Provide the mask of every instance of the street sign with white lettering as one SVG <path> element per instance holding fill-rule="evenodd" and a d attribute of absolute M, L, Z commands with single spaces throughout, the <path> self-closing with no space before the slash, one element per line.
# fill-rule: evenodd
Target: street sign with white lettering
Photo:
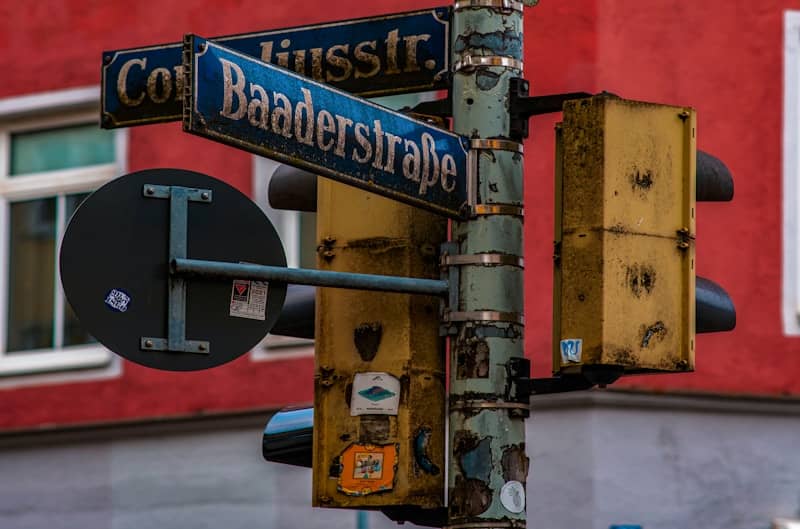
<path fill-rule="evenodd" d="M 449 29 L 450 11 L 447 6 L 433 9 L 263 32 L 221 37 L 212 40 L 247 55 L 287 68 L 314 79 L 363 96 L 377 96 L 446 88 L 449 84 Z M 109 128 L 180 120 L 181 115 L 182 73 L 181 43 L 103 52 L 102 73 L 102 127 Z"/>
<path fill-rule="evenodd" d="M 184 52 L 185 89 L 183 126 L 186 131 L 309 170 L 326 177 L 454 218 L 461 218 L 467 201 L 468 139 L 281 68 L 250 57 L 214 42 L 192 35 L 186 37 Z"/>

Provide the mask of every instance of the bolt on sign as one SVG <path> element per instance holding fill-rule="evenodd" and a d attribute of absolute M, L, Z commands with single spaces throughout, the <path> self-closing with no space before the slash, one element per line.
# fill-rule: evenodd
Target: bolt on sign
<path fill-rule="evenodd" d="M 362 96 L 377 96 L 440 89 L 448 87 L 450 9 L 445 6 L 433 9 L 269 31 L 220 37 L 211 40 L 244 54 L 288 69 L 316 80 Z M 182 113 L 181 99 L 183 94 L 182 43 L 161 45 L 103 52 L 102 79 L 102 127 L 110 128 L 180 120 Z"/>
<path fill-rule="evenodd" d="M 186 39 L 184 69 L 186 75 L 184 105 L 184 130 L 211 139 L 312 171 L 323 176 L 450 217 L 459 218 L 467 202 L 467 138 L 444 130 L 281 68 L 244 55 L 234 50 L 190 34 Z"/>

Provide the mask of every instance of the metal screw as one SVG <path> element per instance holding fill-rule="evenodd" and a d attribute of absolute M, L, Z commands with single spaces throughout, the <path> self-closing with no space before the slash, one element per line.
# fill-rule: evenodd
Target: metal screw
<path fill-rule="evenodd" d="M 204 351 L 206 350 L 206 346 L 203 344 L 199 344 L 198 346 L 198 350 L 200 351 Z"/>
<path fill-rule="evenodd" d="M 149 186 L 145 188 L 145 193 L 148 195 L 152 195 L 155 193 L 155 189 L 152 187 Z"/>
<path fill-rule="evenodd" d="M 682 110 L 678 115 L 681 118 L 679 119 L 685 120 L 690 116 L 690 112 L 686 110 Z"/>
<path fill-rule="evenodd" d="M 679 360 L 676 365 L 678 369 L 684 370 L 688 369 L 688 362 L 685 360 Z"/>
<path fill-rule="evenodd" d="M 152 340 L 146 340 L 144 343 L 145 347 L 148 348 L 152 348 L 153 346 L 154 345 Z"/>
<path fill-rule="evenodd" d="M 202 195 L 201 196 L 202 200 L 208 200 L 210 196 L 208 192 L 204 192 L 200 194 Z"/>
<path fill-rule="evenodd" d="M 198 51 L 200 52 L 204 52 L 206 48 L 206 44 L 204 43 L 200 43 L 198 46 Z"/>
<path fill-rule="evenodd" d="M 107 65 L 111 63 L 112 57 L 110 56 L 104 56 L 103 60 L 104 64 L 106 64 Z"/>

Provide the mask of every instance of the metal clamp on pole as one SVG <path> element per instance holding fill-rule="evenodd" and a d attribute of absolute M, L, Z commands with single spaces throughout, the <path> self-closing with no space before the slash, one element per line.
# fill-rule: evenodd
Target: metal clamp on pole
<path fill-rule="evenodd" d="M 523 3 L 513 0 L 457 0 L 454 5 L 454 10 L 457 11 L 464 9 L 475 8 L 489 8 L 507 12 L 516 11 L 522 13 L 524 8 Z"/>
<path fill-rule="evenodd" d="M 470 265 L 487 266 L 515 266 L 520 268 L 524 268 L 523 259 L 518 256 L 496 253 L 481 253 L 477 254 L 443 255 L 441 259 L 441 267 Z"/>
<path fill-rule="evenodd" d="M 504 67 L 518 70 L 521 72 L 523 69 L 523 61 L 512 57 L 504 56 L 490 56 L 470 55 L 462 55 L 460 59 L 454 63 L 453 70 L 455 72 L 473 69 L 480 66 L 489 66 Z"/>
<path fill-rule="evenodd" d="M 488 311 L 464 311 L 462 312 L 445 312 L 443 318 L 445 322 L 455 322 L 459 321 L 468 322 L 483 322 L 506 323 L 510 323 L 524 326 L 524 318 L 520 313 L 514 312 Z"/>
<path fill-rule="evenodd" d="M 514 402 L 490 401 L 486 400 L 462 400 L 451 403 L 448 407 L 452 410 L 465 410 L 488 409 L 514 409 L 529 410 L 530 406 L 528 403 Z"/>
<path fill-rule="evenodd" d="M 506 215 L 524 217 L 524 211 L 522 206 L 510 204 L 477 204 L 479 164 L 478 156 L 482 150 L 500 150 L 517 153 L 524 155 L 524 146 L 521 142 L 498 138 L 478 138 L 470 140 L 470 148 L 468 158 L 468 180 L 467 191 L 470 216 Z"/>

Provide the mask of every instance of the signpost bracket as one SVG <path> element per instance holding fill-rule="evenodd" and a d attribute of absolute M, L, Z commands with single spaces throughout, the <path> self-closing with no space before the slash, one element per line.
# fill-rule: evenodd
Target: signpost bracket
<path fill-rule="evenodd" d="M 211 345 L 208 341 L 186 340 L 186 279 L 169 273 L 168 278 L 168 338 L 142 337 L 140 341 L 140 349 L 145 350 L 209 354 Z M 188 202 L 211 203 L 213 195 L 210 189 L 195 189 L 178 186 L 166 186 L 145 184 L 142 191 L 145 198 L 170 199 L 170 227 L 168 268 L 174 259 L 185 258 L 187 253 L 188 211 Z"/>

